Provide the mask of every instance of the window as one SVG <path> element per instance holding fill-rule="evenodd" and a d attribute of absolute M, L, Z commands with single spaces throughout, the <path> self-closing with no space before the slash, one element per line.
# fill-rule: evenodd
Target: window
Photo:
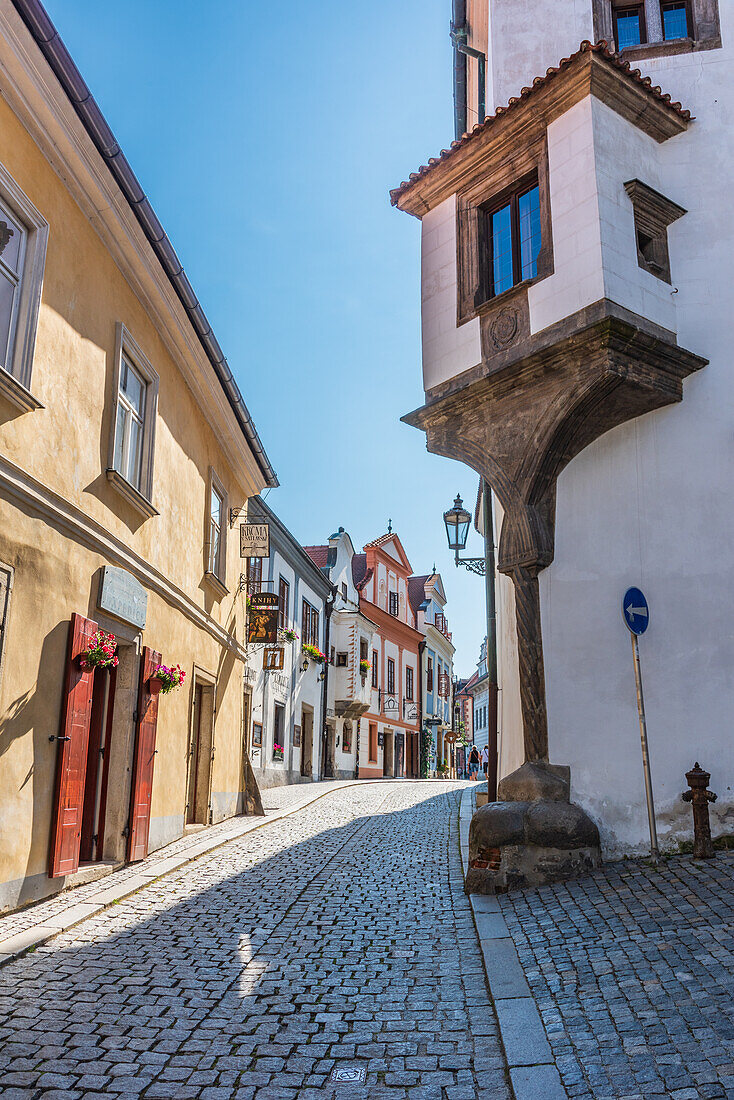
<path fill-rule="evenodd" d="M 542 241 L 540 217 L 540 196 L 538 183 L 512 193 L 502 201 L 502 205 L 486 208 L 484 212 L 485 241 L 484 256 L 485 271 L 483 280 L 486 299 L 497 296 L 517 284 L 535 277 L 538 272 L 537 263 Z"/>
<path fill-rule="evenodd" d="M 378 742 L 377 727 L 376 723 L 369 722 L 369 729 L 368 757 L 370 762 L 377 762 Z"/>
<path fill-rule="evenodd" d="M 398 616 L 399 609 L 398 592 L 389 592 L 389 614 L 395 617 Z"/>
<path fill-rule="evenodd" d="M 395 663 L 392 658 L 388 658 L 387 665 L 387 693 L 394 696 L 395 690 Z"/>
<path fill-rule="evenodd" d="M 368 643 L 366 639 L 360 637 L 360 660 L 368 660 Z"/>
<path fill-rule="evenodd" d="M 342 747 L 342 751 L 346 753 L 351 753 L 352 749 L 352 725 L 350 721 L 345 721 L 343 726 Z"/>
<path fill-rule="evenodd" d="M 638 265 L 662 281 L 671 282 L 667 227 L 686 213 L 684 209 L 640 181 L 636 179 L 625 183 L 625 188 L 633 204 Z"/>
<path fill-rule="evenodd" d="M 345 652 L 337 652 L 336 657 L 336 667 L 347 667 L 348 661 L 348 654 Z"/>
<path fill-rule="evenodd" d="M 348 596 L 348 589 L 347 585 L 344 581 L 341 585 L 341 595 L 343 600 L 347 602 Z"/>
<path fill-rule="evenodd" d="M 253 722 L 252 731 L 253 729 L 253 747 L 260 747 L 262 744 L 262 734 L 263 728 L 262 724 Z"/>
<path fill-rule="evenodd" d="M 661 7 L 664 41 L 692 37 L 690 16 L 686 0 L 678 0 L 678 2 L 662 2 Z"/>
<path fill-rule="evenodd" d="M 371 684 L 372 688 L 377 689 L 378 687 L 378 650 L 372 650 L 372 673 Z"/>
<path fill-rule="evenodd" d="M 3 658 L 7 630 L 9 609 L 13 578 L 13 571 L 10 567 L 0 563 L 0 677 L 2 676 Z"/>
<path fill-rule="evenodd" d="M 427 661 L 427 691 L 432 693 L 433 689 L 433 660 L 429 657 Z"/>
<path fill-rule="evenodd" d="M 114 385 L 114 407 L 107 477 L 119 492 L 143 514 L 149 517 L 158 514 L 151 504 L 154 446 L 158 388 L 158 376 L 136 343 L 123 325 L 118 324 Z M 221 486 L 216 486 L 224 501 L 224 493 Z M 208 518 L 206 541 L 209 546 Z M 210 515 L 208 500 L 206 517 Z M 209 564 L 207 559 L 205 569 L 209 572 Z M 210 469 L 210 497 L 212 476 Z"/>
<path fill-rule="evenodd" d="M 282 758 L 282 750 L 284 746 L 283 732 L 285 727 L 284 723 L 285 709 L 283 705 L 275 703 L 274 708 L 273 750 L 274 757 L 277 751 L 279 758 Z"/>
<path fill-rule="evenodd" d="M 40 403 L 29 393 L 48 235 L 48 224 L 1 165 L 0 167 L 0 394 L 17 407 L 29 412 L 40 407 Z"/>
<path fill-rule="evenodd" d="M 412 667 L 406 667 L 406 698 L 409 700 L 413 700 L 414 696 L 414 671 Z"/>
<path fill-rule="evenodd" d="M 205 573 L 207 581 L 222 594 L 226 592 L 224 585 L 226 574 L 226 495 L 223 486 L 213 469 L 210 466 L 207 494 L 207 510 L 205 524 Z"/>
<path fill-rule="evenodd" d="M 618 50 L 639 45 L 646 42 L 646 31 L 644 11 L 644 2 L 624 7 L 615 7 L 613 13 L 615 38 Z"/>
<path fill-rule="evenodd" d="M 335 654 L 336 656 L 335 646 L 331 645 L 330 652 L 329 663 L 333 666 L 335 663 Z"/>
<path fill-rule="evenodd" d="M 248 559 L 247 575 L 248 573 L 247 584 L 247 588 L 248 594 L 260 593 L 262 586 L 262 566 L 263 558 L 250 557 Z"/>
<path fill-rule="evenodd" d="M 280 628 L 284 630 L 288 628 L 289 616 L 289 584 L 283 577 L 279 577 L 279 612 L 278 623 Z"/>
<path fill-rule="evenodd" d="M 314 608 L 304 599 L 302 605 L 302 644 L 310 644 L 317 647 L 319 646 L 319 612 Z"/>

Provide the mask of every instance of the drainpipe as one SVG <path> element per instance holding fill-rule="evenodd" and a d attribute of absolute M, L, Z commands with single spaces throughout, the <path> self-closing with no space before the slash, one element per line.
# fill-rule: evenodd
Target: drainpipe
<path fill-rule="evenodd" d="M 324 747 L 324 758 L 320 763 L 320 778 L 325 778 L 326 753 L 328 752 L 328 734 L 327 713 L 330 645 L 330 622 L 335 600 L 335 589 L 332 589 L 332 594 L 325 600 L 325 647 L 324 678 L 322 684 L 322 722 L 321 743 Z"/>
<path fill-rule="evenodd" d="M 458 48 L 457 37 L 463 34 L 465 41 L 466 35 L 466 0 L 453 0 L 452 20 L 450 31 L 451 39 L 454 45 L 453 64 L 453 87 L 455 139 L 460 138 L 467 130 L 467 54 Z"/>
<path fill-rule="evenodd" d="M 482 500 L 485 554 L 485 584 L 487 627 L 487 666 L 489 717 L 488 744 L 489 751 L 488 774 L 488 802 L 495 802 L 497 795 L 498 765 L 498 715 L 497 650 L 496 627 L 495 586 L 495 554 L 491 500 L 491 492 L 488 482 L 483 480 Z"/>

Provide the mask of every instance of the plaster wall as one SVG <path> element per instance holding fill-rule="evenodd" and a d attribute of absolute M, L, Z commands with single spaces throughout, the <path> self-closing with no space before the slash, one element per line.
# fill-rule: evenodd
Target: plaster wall
<path fill-rule="evenodd" d="M 730 412 L 734 391 L 730 367 L 731 286 L 734 281 L 734 219 L 731 202 L 732 151 L 722 138 L 734 107 L 734 7 L 720 4 L 724 48 L 639 63 L 641 68 L 697 117 L 687 133 L 660 145 L 653 161 L 604 110 L 594 108 L 602 233 L 630 230 L 624 206 L 614 204 L 614 190 L 622 174 L 638 175 L 689 211 L 671 229 L 669 235 L 678 342 L 711 360 L 708 366 L 685 382 L 683 403 L 642 417 L 607 434 L 577 457 L 558 478 L 555 562 L 539 575 L 551 760 L 571 765 L 572 795 L 600 822 L 605 852 L 645 848 L 648 842 L 630 639 L 620 616 L 620 597 L 631 583 L 642 587 L 651 605 L 650 628 L 640 643 L 658 827 L 665 845 L 691 833 L 690 808 L 680 801 L 685 772 L 697 759 L 712 772 L 711 788 L 720 796 L 712 811 L 714 831 L 733 831 L 734 758 L 731 751 L 730 716 L 734 705 L 731 549 L 734 533 L 729 497 L 734 471 Z M 623 249 L 604 273 L 614 298 L 647 290 L 641 273 L 629 271 L 629 252 Z M 660 295 L 645 299 L 650 309 L 662 308 Z"/>
<path fill-rule="evenodd" d="M 422 274 L 421 278 L 423 373 L 424 390 L 428 390 L 481 362 L 480 328 L 479 319 L 475 318 L 457 328 L 457 254 L 456 231 L 456 195 L 444 200 L 422 218 Z"/>

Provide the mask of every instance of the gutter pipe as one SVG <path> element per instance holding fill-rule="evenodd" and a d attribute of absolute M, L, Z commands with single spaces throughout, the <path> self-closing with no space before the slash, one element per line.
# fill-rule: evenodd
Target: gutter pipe
<path fill-rule="evenodd" d="M 452 19 L 450 30 L 450 36 L 454 46 L 453 63 L 453 82 L 454 122 L 455 138 L 459 139 L 467 130 L 467 56 L 465 52 L 458 49 L 456 37 L 462 34 L 466 38 L 466 25 L 467 19 L 466 0 L 453 0 Z"/>
<path fill-rule="evenodd" d="M 102 157 L 132 210 L 188 315 L 200 342 L 218 378 L 268 487 L 277 487 L 279 483 L 227 361 L 171 243 L 97 104 L 48 15 L 39 0 L 12 0 L 14 6 L 59 81 L 93 143 Z"/>

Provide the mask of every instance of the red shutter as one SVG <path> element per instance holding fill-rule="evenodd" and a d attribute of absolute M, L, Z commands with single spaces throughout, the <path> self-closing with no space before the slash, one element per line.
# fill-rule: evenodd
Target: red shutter
<path fill-rule="evenodd" d="M 128 840 L 128 861 L 133 862 L 143 859 L 147 855 L 157 723 L 159 695 L 150 693 L 148 682 L 161 660 L 161 655 L 144 646 L 141 656 L 134 766 L 131 796 L 130 829 Z"/>
<path fill-rule="evenodd" d="M 60 877 L 78 870 L 89 731 L 92 704 L 94 671 L 81 669 L 78 660 L 79 655 L 88 648 L 92 636 L 98 628 L 95 622 L 75 613 L 71 617 L 62 706 L 58 748 L 50 854 L 49 877 Z"/>

